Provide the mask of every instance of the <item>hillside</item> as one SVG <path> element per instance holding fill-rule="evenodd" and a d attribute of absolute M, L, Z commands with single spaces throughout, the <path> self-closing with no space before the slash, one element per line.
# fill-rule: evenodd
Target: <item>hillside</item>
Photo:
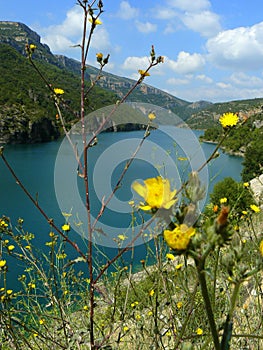
<path fill-rule="evenodd" d="M 217 123 L 219 118 L 223 113 L 228 112 L 239 113 L 247 115 L 247 117 L 251 117 L 251 116 L 260 114 L 262 112 L 263 98 L 257 98 L 255 99 L 239 100 L 227 102 L 210 104 L 209 106 L 205 106 L 203 109 L 193 113 L 190 118 L 187 119 L 187 123 L 188 123 L 190 127 L 200 129 L 205 129 L 213 127 L 220 124 Z"/>
<path fill-rule="evenodd" d="M 34 44 L 37 48 L 34 53 L 34 60 L 41 71 L 45 73 L 48 81 L 55 87 L 62 87 L 65 91 L 65 99 L 69 104 L 72 111 L 66 113 L 66 119 L 69 124 L 76 120 L 75 115 L 79 112 L 80 70 L 80 62 L 62 55 L 53 55 L 48 46 L 42 43 L 39 35 L 24 24 L 15 22 L 1 21 L 0 26 L 0 52 L 1 56 L 0 67 L 0 104 L 1 108 L 0 137 L 0 142 L 38 142 L 47 141 L 59 137 L 60 131 L 55 118 L 56 111 L 50 97 L 50 93 L 29 63 L 24 49 L 27 43 Z M 147 103 L 156 105 L 176 114 L 193 128 L 204 129 L 218 125 L 218 119 L 221 114 L 228 111 L 240 111 L 252 115 L 258 111 L 263 103 L 263 98 L 259 99 L 236 101 L 215 104 L 205 101 L 189 102 L 178 98 L 161 90 L 146 84 L 140 84 L 127 101 Z M 105 106 L 116 103 L 134 84 L 134 80 L 114 75 L 103 71 L 103 75 L 87 101 L 87 111 L 92 111 Z M 87 85 L 98 75 L 98 69 L 92 66 L 87 66 L 86 73 Z M 163 123 L 173 124 L 173 114 Z"/>

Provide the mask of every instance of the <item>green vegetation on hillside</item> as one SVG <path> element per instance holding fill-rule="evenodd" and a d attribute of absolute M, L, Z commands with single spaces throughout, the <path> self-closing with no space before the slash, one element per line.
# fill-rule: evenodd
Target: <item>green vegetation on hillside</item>
<path fill-rule="evenodd" d="M 41 123 L 41 121 L 48 119 L 56 129 L 56 110 L 52 98 L 52 94 L 29 63 L 27 58 L 19 53 L 8 44 L 0 44 L 0 53 L 1 57 L 0 66 L 0 91 L 1 121 L 0 125 L 1 133 L 1 138 L 8 142 L 28 142 L 27 137 L 29 125 L 33 123 Z M 69 107 L 64 112 L 66 122 L 73 122 L 79 119 L 75 111 L 79 111 L 80 102 L 79 98 L 80 86 L 80 80 L 78 76 L 43 60 L 36 60 L 35 63 L 41 72 L 45 72 L 45 76 L 52 87 L 61 87 L 65 92 L 64 99 Z M 99 87 L 95 87 L 91 92 L 86 102 L 87 112 L 115 103 L 116 99 L 116 95 L 104 90 Z M 53 129 L 54 128 L 49 128 L 52 135 Z"/>
<path fill-rule="evenodd" d="M 237 154 L 244 156 L 243 169 L 242 173 L 242 177 L 244 181 L 248 181 L 257 176 L 262 174 L 263 170 L 263 123 L 263 115 L 261 111 L 260 112 L 248 118 L 248 119 L 241 127 L 233 129 L 227 138 L 224 142 L 223 148 L 226 152 L 230 153 Z M 204 134 L 201 138 L 201 140 L 206 141 L 218 142 L 222 137 L 224 132 L 221 127 L 218 125 L 214 127 L 207 129 Z"/>

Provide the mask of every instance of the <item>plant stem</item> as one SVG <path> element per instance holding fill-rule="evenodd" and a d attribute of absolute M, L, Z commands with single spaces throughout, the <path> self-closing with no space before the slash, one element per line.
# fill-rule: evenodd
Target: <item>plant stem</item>
<path fill-rule="evenodd" d="M 205 260 L 203 259 L 199 259 L 198 261 L 195 257 L 195 262 L 197 269 L 198 277 L 201 288 L 202 295 L 204 302 L 206 311 L 213 340 L 215 348 L 215 350 L 220 350 L 220 346 L 218 334 L 214 318 L 214 315 L 209 295 L 205 276 L 204 271 L 205 264 Z"/>

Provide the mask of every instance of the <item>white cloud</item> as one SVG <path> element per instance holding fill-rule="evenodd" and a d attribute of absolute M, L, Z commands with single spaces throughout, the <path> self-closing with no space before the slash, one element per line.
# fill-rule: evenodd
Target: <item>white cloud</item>
<path fill-rule="evenodd" d="M 187 12 L 182 16 L 182 20 L 185 25 L 187 28 L 199 33 L 203 36 L 206 37 L 210 37 L 216 34 L 220 31 L 221 25 L 220 27 L 219 17 L 218 15 L 210 11 L 205 10 L 207 11 L 202 11 L 197 13 L 191 12 Z"/>
<path fill-rule="evenodd" d="M 146 56 L 142 57 L 138 57 L 132 56 L 134 57 L 127 57 L 124 62 L 122 66 L 123 69 L 128 70 L 134 70 L 138 71 L 138 69 L 142 69 L 142 70 L 146 69 L 149 65 L 149 58 Z"/>
<path fill-rule="evenodd" d="M 239 27 L 231 30 L 227 30 L 219 33 L 216 37 L 209 39 L 206 45 L 209 55 L 209 59 L 215 64 L 220 67 L 229 68 L 236 70 L 255 70 L 262 68 L 263 54 L 263 22 L 262 22 L 250 27 Z"/>
<path fill-rule="evenodd" d="M 231 75 L 229 80 L 234 84 L 235 84 L 241 87 L 246 87 L 255 88 L 257 87 L 262 88 L 263 84 L 263 79 L 256 76 L 251 76 L 246 74 L 242 72 L 236 72 Z"/>
<path fill-rule="evenodd" d="M 137 28 L 139 32 L 145 33 L 148 34 L 146 33 L 156 32 L 157 28 L 157 26 L 156 25 L 149 22 L 144 22 L 146 23 L 142 22 L 136 21 L 136 23 L 135 23 Z"/>
<path fill-rule="evenodd" d="M 203 74 L 199 75 L 198 76 L 197 74 L 196 79 L 204 82 L 210 84 L 213 82 L 213 81 L 214 80 L 209 77 Z"/>
<path fill-rule="evenodd" d="M 168 84 L 171 85 L 177 85 L 177 86 L 189 84 L 190 81 L 187 79 L 173 78 L 169 78 L 167 81 Z"/>
<path fill-rule="evenodd" d="M 139 13 L 139 11 L 138 9 L 131 6 L 128 1 L 123 1 L 120 3 L 120 7 L 118 12 L 117 13 L 117 17 L 121 18 L 122 19 L 127 20 L 132 19 L 137 17 Z"/>
<path fill-rule="evenodd" d="M 83 11 L 80 6 L 75 6 L 67 12 L 65 20 L 60 24 L 41 29 L 42 34 L 43 36 L 41 40 L 49 46 L 52 52 L 57 53 L 67 53 L 72 46 L 77 45 L 81 43 L 83 29 Z M 103 25 L 101 26 L 98 25 L 95 30 L 92 39 L 91 43 L 91 47 L 97 50 L 109 50 L 111 45 L 108 32 Z"/>
<path fill-rule="evenodd" d="M 183 11 L 187 11 L 196 12 L 205 9 L 209 8 L 211 6 L 210 1 L 206 0 L 194 0 L 196 1 L 190 0 L 167 0 L 168 7 L 169 6 L 174 7 L 179 9 Z"/>
<path fill-rule="evenodd" d="M 62 24 L 57 25 L 53 25 L 47 28 L 42 29 L 43 36 L 42 41 L 48 45 L 53 52 L 62 52 L 68 50 L 70 46 L 81 43 L 80 42 L 83 24 L 83 13 L 81 7 L 74 7 L 68 11 L 65 19 Z"/>
<path fill-rule="evenodd" d="M 199 71 L 203 68 L 205 64 L 205 60 L 203 56 L 201 54 L 193 53 L 195 54 L 190 54 L 184 51 L 181 51 L 178 55 L 176 61 L 172 60 L 168 58 L 165 58 L 165 62 L 167 63 L 167 66 L 177 73 L 182 74 L 188 74 L 193 73 Z"/>

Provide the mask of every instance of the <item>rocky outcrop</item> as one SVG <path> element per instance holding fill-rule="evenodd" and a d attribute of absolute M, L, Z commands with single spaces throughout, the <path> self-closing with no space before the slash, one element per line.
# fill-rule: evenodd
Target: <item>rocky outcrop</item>
<path fill-rule="evenodd" d="M 60 135 L 58 128 L 53 121 L 46 117 L 42 118 L 38 120 L 32 121 L 23 110 L 13 106 L 11 109 L 6 110 L 2 113 L 0 113 L 0 143 L 7 143 L 11 144 L 20 143 L 32 143 L 45 142 L 57 139 Z"/>
<path fill-rule="evenodd" d="M 252 179 L 250 182 L 250 187 L 254 197 L 257 203 L 262 207 L 263 207 L 263 174 L 261 174 L 261 175 L 257 177 Z"/>

